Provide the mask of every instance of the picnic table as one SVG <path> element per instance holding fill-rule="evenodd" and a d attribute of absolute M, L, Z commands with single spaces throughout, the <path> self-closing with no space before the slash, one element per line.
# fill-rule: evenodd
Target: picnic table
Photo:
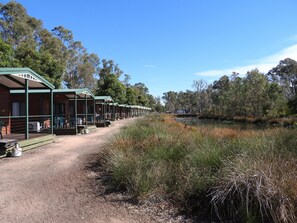
<path fill-rule="evenodd" d="M 89 132 L 87 130 L 87 125 L 77 125 L 77 129 L 79 133 L 87 134 L 85 133 Z"/>
<path fill-rule="evenodd" d="M 16 139 L 0 139 L 0 156 L 3 155 L 5 155 L 8 149 L 14 148 L 18 142 L 17 141 Z"/>

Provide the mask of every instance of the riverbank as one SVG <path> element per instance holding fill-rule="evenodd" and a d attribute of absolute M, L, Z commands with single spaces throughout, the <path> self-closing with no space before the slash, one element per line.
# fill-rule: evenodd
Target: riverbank
<path fill-rule="evenodd" d="M 279 118 L 261 117 L 247 117 L 237 116 L 233 117 L 217 116 L 211 116 L 195 114 L 176 114 L 175 117 L 185 118 L 187 117 L 191 117 L 201 119 L 219 120 L 224 122 L 230 122 L 249 123 L 254 124 L 269 125 L 286 127 L 290 127 L 297 128 L 297 115 L 294 115 L 286 117 Z"/>
<path fill-rule="evenodd" d="M 241 131 L 224 128 L 207 129 L 188 127 L 174 121 L 172 117 L 166 116 L 150 116 L 138 121 L 129 127 L 124 129 L 114 140 L 107 144 L 101 154 L 100 161 L 106 171 L 105 182 L 110 191 L 123 191 L 142 203 L 153 198 L 154 205 L 165 202 L 177 208 L 178 212 L 201 221 L 262 222 L 294 222 L 296 218 L 297 204 L 296 188 L 297 182 L 296 176 L 297 172 L 296 130 L 290 129 L 273 129 L 262 131 Z"/>

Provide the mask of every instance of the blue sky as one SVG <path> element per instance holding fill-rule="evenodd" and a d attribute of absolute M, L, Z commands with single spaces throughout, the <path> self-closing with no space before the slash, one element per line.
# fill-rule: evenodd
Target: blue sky
<path fill-rule="evenodd" d="M 113 59 L 125 73 L 130 74 L 132 84 L 142 82 L 148 87 L 151 94 L 155 96 L 162 96 L 164 92 L 192 90 L 193 81 L 202 79 L 211 83 L 223 75 L 230 75 L 232 71 L 236 71 L 243 75 L 249 70 L 257 68 L 264 73 L 278 64 L 280 60 L 288 57 L 297 60 L 297 0 L 291 0 L 153 0 L 87 0 L 83 1 L 65 0 L 18 0 L 27 10 L 28 14 L 43 21 L 45 27 L 50 30 L 56 26 L 61 25 L 73 31 L 75 40 L 80 40 L 90 53 L 96 53 L 100 58 Z M 1 1 L 5 4 L 9 1 Z"/>

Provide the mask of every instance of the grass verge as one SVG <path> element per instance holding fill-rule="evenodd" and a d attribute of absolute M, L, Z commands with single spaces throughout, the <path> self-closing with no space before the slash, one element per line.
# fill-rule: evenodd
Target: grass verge
<path fill-rule="evenodd" d="M 209 129 L 188 127 L 176 122 L 169 116 L 156 115 L 147 117 L 122 130 L 111 142 L 106 145 L 101 155 L 105 169 L 109 174 L 108 185 L 114 190 L 125 190 L 137 198 L 144 199 L 152 195 L 178 206 L 182 212 L 197 216 L 201 219 L 213 221 L 254 222 L 295 222 L 297 210 L 297 149 L 297 131 L 292 129 L 276 129 L 261 131 L 240 131 L 224 128 Z"/>

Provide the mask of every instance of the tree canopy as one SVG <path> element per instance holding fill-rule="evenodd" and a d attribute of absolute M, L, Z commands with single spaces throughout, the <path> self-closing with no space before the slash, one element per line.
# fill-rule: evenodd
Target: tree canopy
<path fill-rule="evenodd" d="M 163 99 L 165 103 L 166 111 L 173 112 L 180 109 L 190 112 L 215 117 L 219 116 L 228 117 L 242 116 L 247 117 L 277 117 L 297 113 L 297 97 L 296 93 L 297 87 L 297 62 L 289 58 L 281 61 L 277 66 L 273 68 L 266 74 L 261 73 L 256 69 L 247 72 L 245 77 L 239 77 L 239 74 L 234 72 L 229 76 L 223 76 L 211 84 L 207 84 L 204 80 L 195 80 L 193 83 L 193 91 L 188 90 L 184 92 L 176 92 L 170 91 L 163 94 Z"/>

